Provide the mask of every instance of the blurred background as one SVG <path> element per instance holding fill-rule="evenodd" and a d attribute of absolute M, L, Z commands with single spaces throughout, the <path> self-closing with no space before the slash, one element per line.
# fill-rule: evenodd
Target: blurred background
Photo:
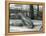
<path fill-rule="evenodd" d="M 42 25 L 42 20 L 43 10 L 43 6 L 38 4 L 37 5 L 31 4 L 27 5 L 19 4 L 10 4 L 10 10 L 9 8 L 10 13 L 9 18 L 10 16 L 10 32 L 15 32 L 28 31 L 41 31 Z"/>

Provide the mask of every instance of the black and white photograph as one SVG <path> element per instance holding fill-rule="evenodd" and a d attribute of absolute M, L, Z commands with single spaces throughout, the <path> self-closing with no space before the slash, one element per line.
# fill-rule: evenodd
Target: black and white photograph
<path fill-rule="evenodd" d="M 10 3 L 9 8 L 9 14 L 10 24 L 9 22 L 10 26 L 10 32 L 41 32 L 42 30 L 42 26 L 43 28 L 42 24 L 43 12 L 43 6 L 38 4 L 37 5 L 35 4 L 20 4 Z"/>

